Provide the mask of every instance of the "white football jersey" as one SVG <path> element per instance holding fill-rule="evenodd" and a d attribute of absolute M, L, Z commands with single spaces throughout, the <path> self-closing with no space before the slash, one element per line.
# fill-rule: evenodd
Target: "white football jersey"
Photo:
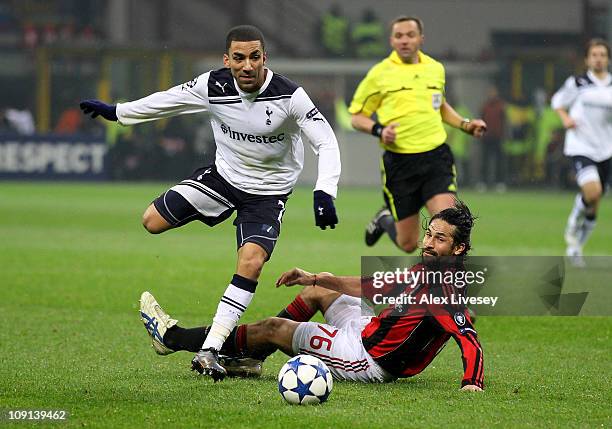
<path fill-rule="evenodd" d="M 292 190 L 303 167 L 304 156 L 301 132 L 305 134 L 318 158 L 318 178 L 315 188 L 335 197 L 341 168 L 338 143 L 331 127 L 302 88 L 287 78 L 268 69 L 264 85 L 255 93 L 246 93 L 240 90 L 228 67 L 202 74 L 191 81 L 131 102 L 117 104 L 117 116 L 120 124 L 129 125 L 183 114 L 209 112 L 217 148 L 215 162 L 219 174 L 236 188 L 249 193 L 267 195 L 288 193 Z"/>
<path fill-rule="evenodd" d="M 568 77 L 562 88 L 552 97 L 551 104 L 553 109 L 563 108 L 568 109 L 568 113 L 576 122 L 576 128 L 567 130 L 565 141 L 564 154 L 570 156 L 585 156 L 596 162 L 600 162 L 612 157 L 612 76 L 609 72 L 604 80 L 599 79 L 589 70 L 585 75 Z"/>

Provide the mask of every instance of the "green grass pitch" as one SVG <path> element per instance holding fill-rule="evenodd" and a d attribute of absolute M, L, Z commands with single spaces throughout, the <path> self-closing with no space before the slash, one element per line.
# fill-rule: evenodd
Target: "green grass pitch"
<path fill-rule="evenodd" d="M 469 427 L 609 427 L 612 423 L 612 317 L 481 317 L 476 325 L 485 351 L 486 391 L 479 395 L 458 391 L 462 370 L 459 350 L 452 340 L 430 367 L 417 377 L 382 386 L 337 382 L 328 403 L 321 406 L 299 407 L 286 405 L 277 392 L 276 373 L 287 358 L 278 352 L 267 361 L 263 378 L 255 380 L 230 379 L 216 384 L 189 371 L 190 353 L 179 353 L 166 357 L 155 356 L 138 316 L 137 303 L 141 291 L 150 289 L 169 313 L 187 327 L 210 322 L 220 296 L 235 268 L 235 239 L 231 221 L 212 229 L 196 223 L 158 236 L 148 235 L 139 223 L 144 208 L 167 185 L 0 183 L 0 410 L 33 409 L 68 410 L 68 420 L 53 427 L 138 427 L 282 428 Z M 378 189 L 342 189 L 337 204 L 341 223 L 334 232 L 315 229 L 309 189 L 297 189 L 289 202 L 281 238 L 270 263 L 265 267 L 256 297 L 242 320 L 248 322 L 278 313 L 298 291 L 294 288 L 275 289 L 273 285 L 279 273 L 293 266 L 342 274 L 359 274 L 361 255 L 399 255 L 385 237 L 376 248 L 364 247 L 363 228 L 381 202 Z M 473 235 L 474 255 L 558 255 L 563 253 L 562 231 L 573 195 L 544 192 L 489 194 L 465 193 L 461 195 L 480 217 Z M 599 224 L 586 250 L 587 254 L 612 255 L 612 203 L 603 200 Z"/>

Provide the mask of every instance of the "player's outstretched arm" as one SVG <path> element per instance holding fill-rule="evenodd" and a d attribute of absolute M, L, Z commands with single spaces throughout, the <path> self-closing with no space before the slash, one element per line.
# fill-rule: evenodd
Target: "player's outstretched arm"
<path fill-rule="evenodd" d="M 361 297 L 361 281 L 360 277 L 354 276 L 336 276 L 328 272 L 323 272 L 315 274 L 306 271 L 296 267 L 282 274 L 276 282 L 276 286 L 279 287 L 282 285 L 289 286 L 299 285 L 308 286 L 318 286 L 344 294 L 357 297 Z"/>
<path fill-rule="evenodd" d="M 91 118 L 96 118 L 97 116 L 101 116 L 105 119 L 109 121 L 117 121 L 118 119 L 116 112 L 116 105 L 112 105 L 104 103 L 98 100 L 91 99 L 82 101 L 79 105 L 84 114 L 91 115 Z"/>
<path fill-rule="evenodd" d="M 206 112 L 208 107 L 206 83 L 207 79 L 207 74 L 186 83 L 173 87 L 165 91 L 157 92 L 137 100 L 120 103 L 113 105 L 104 103 L 98 100 L 84 100 L 79 104 L 85 115 L 90 113 L 92 118 L 100 116 L 110 121 L 117 121 L 122 125 L 132 125 L 171 117 L 179 115 Z"/>

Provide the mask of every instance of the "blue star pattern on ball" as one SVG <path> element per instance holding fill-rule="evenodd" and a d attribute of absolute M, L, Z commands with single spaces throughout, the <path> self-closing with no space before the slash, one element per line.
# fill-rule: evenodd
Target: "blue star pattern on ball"
<path fill-rule="evenodd" d="M 287 363 L 288 369 L 290 369 L 297 373 L 299 366 L 300 368 L 301 363 L 299 359 L 300 358 L 296 358 L 289 360 Z"/>
<path fill-rule="evenodd" d="M 319 362 L 315 367 L 315 368 L 317 371 L 317 376 L 323 377 L 325 379 L 329 371 L 328 369 L 323 362 Z"/>
<path fill-rule="evenodd" d="M 312 380 L 306 383 L 302 382 L 298 376 L 297 383 L 298 381 L 298 386 L 292 390 L 299 395 L 299 399 L 300 403 L 303 401 L 304 397 L 309 396 L 316 396 L 310 391 L 310 387 L 312 383 Z"/>

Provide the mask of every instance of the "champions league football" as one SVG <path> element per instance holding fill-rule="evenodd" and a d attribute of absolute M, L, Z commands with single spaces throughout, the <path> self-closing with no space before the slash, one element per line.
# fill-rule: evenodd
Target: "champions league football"
<path fill-rule="evenodd" d="M 284 400 L 290 404 L 295 405 L 320 404 L 327 401 L 332 390 L 333 386 L 333 381 L 332 376 L 327 366 L 319 359 L 315 357 L 307 355 L 299 355 L 290 359 L 281 369 L 278 376 L 278 390 Z"/>

